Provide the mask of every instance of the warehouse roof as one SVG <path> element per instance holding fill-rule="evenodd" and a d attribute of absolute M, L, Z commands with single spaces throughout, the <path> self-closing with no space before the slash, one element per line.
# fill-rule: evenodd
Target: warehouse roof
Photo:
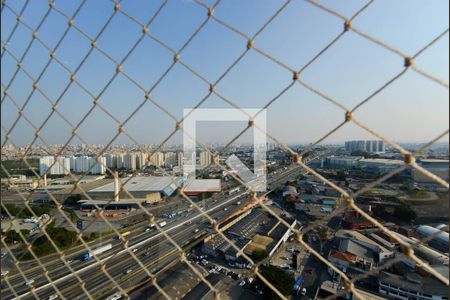
<path fill-rule="evenodd" d="M 120 199 L 120 201 L 117 201 L 117 202 L 110 199 L 108 200 L 80 200 L 79 202 L 82 206 L 85 205 L 125 205 L 141 203 L 141 204 L 146 202 L 148 200 L 144 199 Z"/>
<path fill-rule="evenodd" d="M 417 291 L 423 294 L 440 295 L 444 296 L 448 295 L 448 287 L 443 283 L 432 276 L 428 277 L 423 277 L 415 273 L 406 274 L 405 276 L 401 276 L 390 273 L 385 271 L 381 271 L 379 275 L 379 280 L 384 283 L 389 284 L 394 287 L 398 287 L 412 291 Z M 443 272 L 448 279 L 448 266 L 444 266 L 436 271 L 440 272 L 442 268 L 446 270 Z"/>
<path fill-rule="evenodd" d="M 161 191 L 169 187 L 175 190 L 181 179 L 177 177 L 174 178 L 166 176 L 139 176 L 141 177 L 123 178 L 119 178 L 123 186 L 123 189 L 129 192 L 144 192 Z M 110 182 L 101 186 L 92 189 L 88 192 L 93 193 L 114 192 L 114 182 L 111 180 Z"/>
<path fill-rule="evenodd" d="M 426 225 L 420 225 L 422 226 L 418 226 L 416 230 L 420 233 L 427 236 L 432 236 L 436 239 L 440 240 L 445 243 L 448 243 L 449 241 L 449 233 L 442 231 L 439 229 Z"/>
<path fill-rule="evenodd" d="M 217 192 L 221 190 L 221 188 L 220 179 L 208 179 L 206 180 L 194 180 L 189 183 L 186 183 L 186 186 L 182 189 L 186 192 Z"/>

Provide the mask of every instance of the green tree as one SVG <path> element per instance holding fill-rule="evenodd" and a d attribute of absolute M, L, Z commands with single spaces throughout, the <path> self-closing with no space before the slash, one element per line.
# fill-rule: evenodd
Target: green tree
<path fill-rule="evenodd" d="M 73 195 L 69 196 L 65 199 L 63 203 L 66 204 L 75 204 L 81 199 L 80 195 Z"/>
<path fill-rule="evenodd" d="M 269 265 L 267 266 L 264 265 L 260 267 L 262 275 L 272 284 L 284 295 L 288 296 L 291 292 L 294 285 L 295 281 L 294 277 L 284 270 L 276 266 Z M 264 299 L 280 299 L 271 289 L 262 283 L 260 285 L 264 286 Z"/>
<path fill-rule="evenodd" d="M 255 249 L 252 253 L 253 258 L 258 262 L 262 260 L 268 256 L 268 254 L 266 250 L 262 249 Z"/>
<path fill-rule="evenodd" d="M 400 205 L 395 207 L 393 215 L 398 218 L 404 221 L 411 221 L 417 218 L 417 216 L 414 210 L 411 209 L 409 205 L 404 204 L 400 204 Z"/>
<path fill-rule="evenodd" d="M 378 206 L 375 206 L 373 210 L 376 216 L 381 217 L 379 218 L 383 218 L 387 216 L 388 214 L 388 212 L 387 212 L 385 207 L 381 205 L 376 205 Z"/>

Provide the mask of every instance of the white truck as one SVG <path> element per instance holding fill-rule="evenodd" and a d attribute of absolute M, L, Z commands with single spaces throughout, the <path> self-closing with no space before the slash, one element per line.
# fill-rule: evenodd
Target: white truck
<path fill-rule="evenodd" d="M 92 259 L 93 255 L 98 255 L 106 251 L 111 249 L 112 248 L 112 244 L 110 243 L 105 245 L 104 245 L 97 248 L 92 251 L 88 252 L 83 254 L 83 261 L 86 261 Z"/>
<path fill-rule="evenodd" d="M 158 224 L 160 225 L 158 226 L 163 227 L 167 225 L 167 222 L 165 221 L 163 221 Z"/>

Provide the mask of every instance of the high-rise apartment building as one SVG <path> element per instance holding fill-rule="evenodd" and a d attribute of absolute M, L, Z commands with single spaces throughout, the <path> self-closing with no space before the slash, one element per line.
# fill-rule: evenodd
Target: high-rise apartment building
<path fill-rule="evenodd" d="M 127 170 L 136 170 L 136 153 L 126 153 L 124 157 L 123 168 Z"/>
<path fill-rule="evenodd" d="M 158 168 L 162 166 L 163 166 L 164 162 L 164 154 L 160 152 L 154 152 L 150 159 L 151 164 Z"/>
<path fill-rule="evenodd" d="M 184 158 L 183 152 L 179 152 L 177 155 L 177 166 L 181 167 L 183 164 L 183 156 Z"/>
<path fill-rule="evenodd" d="M 106 161 L 106 165 L 110 170 L 114 170 L 117 169 L 117 160 L 115 155 L 113 154 L 105 154 L 104 156 Z"/>
<path fill-rule="evenodd" d="M 116 156 L 115 157 L 117 169 L 123 169 L 124 167 L 124 153 L 118 153 L 114 155 Z"/>
<path fill-rule="evenodd" d="M 172 152 L 168 152 L 164 153 L 164 166 L 172 168 L 174 166 L 176 166 L 176 157 L 177 159 L 176 153 Z"/>
<path fill-rule="evenodd" d="M 79 156 L 77 157 L 73 157 L 70 159 L 71 163 L 70 168 L 73 172 L 78 173 L 101 174 L 105 174 L 106 171 L 107 161 L 106 157 L 100 156 L 97 161 L 96 157 L 83 156 Z"/>
<path fill-rule="evenodd" d="M 346 141 L 345 144 L 345 151 L 351 153 L 355 151 L 360 151 L 372 153 L 381 153 L 385 152 L 385 145 L 383 141 L 381 140 L 359 140 L 355 141 Z"/>
<path fill-rule="evenodd" d="M 52 156 L 45 156 L 41 158 L 40 159 L 39 163 L 40 171 L 40 175 L 44 175 L 45 171 L 47 174 L 54 175 L 65 175 L 69 174 L 70 170 L 70 162 L 71 162 L 70 158 L 64 157 L 57 157 L 56 161 L 55 163 L 55 158 Z"/>
<path fill-rule="evenodd" d="M 211 162 L 211 157 L 210 153 L 206 151 L 202 151 L 200 154 L 200 166 L 203 167 L 204 167 L 210 164 Z"/>
<path fill-rule="evenodd" d="M 137 169 L 145 169 L 143 168 L 147 167 L 148 159 L 148 153 L 141 153 L 141 152 L 137 154 L 137 158 L 136 165 Z"/>

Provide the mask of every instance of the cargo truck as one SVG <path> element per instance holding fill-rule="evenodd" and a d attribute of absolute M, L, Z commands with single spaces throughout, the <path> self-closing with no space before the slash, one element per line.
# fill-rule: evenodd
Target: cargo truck
<path fill-rule="evenodd" d="M 110 243 L 105 245 L 104 245 L 97 248 L 92 251 L 88 252 L 83 254 L 83 261 L 87 261 L 91 259 L 92 259 L 93 255 L 98 255 L 106 251 L 111 249 L 112 248 L 112 244 Z"/>

